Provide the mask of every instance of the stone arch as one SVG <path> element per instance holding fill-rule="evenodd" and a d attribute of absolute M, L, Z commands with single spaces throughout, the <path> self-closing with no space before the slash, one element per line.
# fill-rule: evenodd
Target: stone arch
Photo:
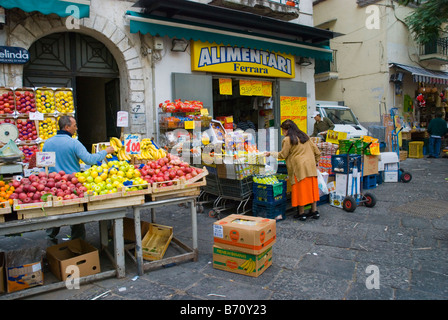
<path fill-rule="evenodd" d="M 38 39 L 50 34 L 60 32 L 79 32 L 90 36 L 102 42 L 109 50 L 114 57 L 118 65 L 121 82 L 120 94 L 122 110 L 131 112 L 133 105 L 144 104 L 145 91 L 143 66 L 139 52 L 135 48 L 133 41 L 116 23 L 104 17 L 91 12 L 90 17 L 79 20 L 79 27 L 75 29 L 69 29 L 66 24 L 67 18 L 40 15 L 31 15 L 22 22 L 16 25 L 11 31 L 8 38 L 8 45 L 21 47 L 27 49 Z M 23 80 L 23 65 L 10 65 L 9 73 L 10 77 L 8 82 L 10 86 L 21 87 Z M 137 132 L 146 133 L 146 128 L 139 128 Z"/>

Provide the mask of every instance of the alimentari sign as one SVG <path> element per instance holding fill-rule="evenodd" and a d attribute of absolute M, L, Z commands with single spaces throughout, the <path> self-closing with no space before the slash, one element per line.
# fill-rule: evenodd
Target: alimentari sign
<path fill-rule="evenodd" d="M 192 51 L 191 55 L 192 71 L 214 72 L 256 76 L 287 78 L 295 78 L 295 63 L 294 56 L 278 53 L 254 49 L 235 47 L 206 43 L 198 41 L 192 41 L 191 47 Z"/>
<path fill-rule="evenodd" d="M 18 47 L 0 46 L 0 63 L 7 64 L 25 64 L 29 59 L 29 53 L 26 49 Z"/>

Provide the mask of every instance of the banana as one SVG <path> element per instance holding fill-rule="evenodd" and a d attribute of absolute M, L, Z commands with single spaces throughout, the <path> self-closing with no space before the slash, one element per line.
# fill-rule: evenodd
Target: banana
<path fill-rule="evenodd" d="M 246 271 L 249 274 L 253 272 L 255 268 L 256 264 L 255 265 L 255 260 L 254 262 L 251 258 L 250 260 L 249 265 Z"/>
<path fill-rule="evenodd" d="M 123 147 L 122 143 L 120 139 L 116 137 L 111 137 L 110 140 L 111 144 L 113 144 L 119 149 Z"/>
<path fill-rule="evenodd" d="M 247 269 L 247 265 L 249 264 L 249 260 L 246 260 L 240 267 L 245 270 Z"/>

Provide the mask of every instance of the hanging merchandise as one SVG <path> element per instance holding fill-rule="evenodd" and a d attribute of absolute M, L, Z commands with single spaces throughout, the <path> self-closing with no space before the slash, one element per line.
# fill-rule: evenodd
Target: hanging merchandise
<path fill-rule="evenodd" d="M 424 107 L 426 106 L 426 102 L 424 98 L 423 94 L 420 93 L 417 97 L 418 98 L 416 98 L 418 102 L 420 107 Z"/>

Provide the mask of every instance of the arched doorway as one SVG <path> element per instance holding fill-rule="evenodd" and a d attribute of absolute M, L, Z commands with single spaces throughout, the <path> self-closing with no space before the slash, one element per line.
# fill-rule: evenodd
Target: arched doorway
<path fill-rule="evenodd" d="M 91 144 L 108 140 L 112 136 L 119 136 L 120 132 L 116 126 L 116 115 L 120 108 L 119 86 L 120 88 L 118 67 L 114 58 L 104 44 L 89 36 L 80 33 L 66 32 L 49 34 L 39 39 L 29 47 L 30 61 L 24 66 L 23 77 L 23 87 L 69 87 L 74 89 L 75 115 L 77 119 L 79 139 L 90 152 Z"/>

